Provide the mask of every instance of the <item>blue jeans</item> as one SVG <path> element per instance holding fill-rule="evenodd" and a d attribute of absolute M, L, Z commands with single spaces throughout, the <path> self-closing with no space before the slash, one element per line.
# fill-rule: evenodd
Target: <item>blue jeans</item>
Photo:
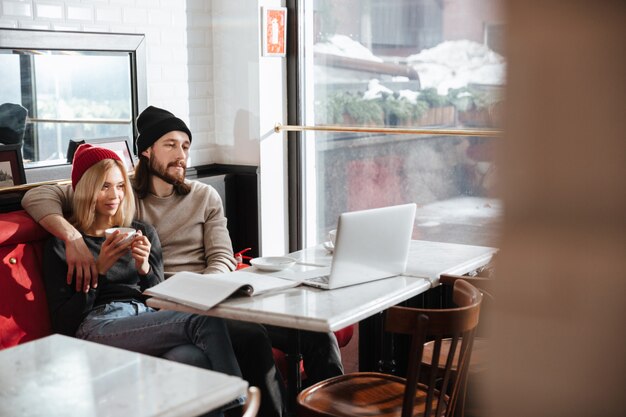
<path fill-rule="evenodd" d="M 162 357 L 232 375 L 242 376 L 233 351 L 225 324 L 221 319 L 205 316 L 165 310 L 157 311 L 138 301 L 126 301 L 124 302 L 114 302 L 97 307 L 88 314 L 79 327 L 75 337 L 153 356 Z"/>
<path fill-rule="evenodd" d="M 241 372 L 235 357 L 227 329 L 223 320 L 206 316 L 165 310 L 157 311 L 138 301 L 118 301 L 97 307 L 89 313 L 79 326 L 76 337 L 87 340 L 145 354 L 164 358 L 224 373 L 241 377 Z"/>

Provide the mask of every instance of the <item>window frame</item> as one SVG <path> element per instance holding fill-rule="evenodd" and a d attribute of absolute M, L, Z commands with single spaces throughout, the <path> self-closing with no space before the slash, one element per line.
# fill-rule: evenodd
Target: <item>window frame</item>
<path fill-rule="evenodd" d="M 304 94 L 301 65 L 304 51 L 299 48 L 303 41 L 303 32 L 299 25 L 303 22 L 305 9 L 304 4 L 301 0 L 286 0 L 288 21 L 287 28 L 288 32 L 287 55 L 286 63 L 287 69 L 287 122 L 291 125 L 301 125 L 304 118 L 303 94 Z M 305 204 L 302 183 L 305 177 L 303 133 L 298 131 L 291 131 L 287 133 L 288 195 L 288 232 L 289 240 L 288 244 L 289 252 L 293 252 L 302 249 L 305 242 L 304 238 L 306 215 L 304 211 Z"/>
<path fill-rule="evenodd" d="M 314 190 L 310 177 L 311 171 L 317 169 L 316 165 L 307 151 L 313 144 L 315 138 L 314 131 L 290 130 L 286 132 L 288 143 L 288 190 L 289 228 L 288 232 L 290 252 L 300 250 L 307 246 L 309 239 L 307 227 L 307 222 L 315 223 L 319 221 L 315 212 L 315 203 L 311 204 L 315 197 L 307 194 Z M 287 0 L 289 24 L 287 63 L 287 124 L 293 126 L 314 126 L 315 122 L 307 119 L 306 109 L 310 99 L 307 95 L 307 78 L 305 73 L 308 63 L 312 65 L 313 61 L 304 48 L 306 40 L 311 36 L 305 27 L 306 24 L 312 25 L 307 9 L 314 3 L 303 0 Z M 433 127 L 428 129 L 428 134 L 437 137 L 449 137 L 446 127 Z M 472 137 L 481 135 L 465 134 L 460 136 Z M 503 131 L 493 128 L 489 129 L 501 134 Z M 472 131 L 471 127 L 463 130 Z M 390 126 L 379 126 L 382 128 Z"/>
<path fill-rule="evenodd" d="M 68 31 L 53 31 L 47 30 L 0 28 L 0 49 L 12 49 L 66 51 L 120 52 L 129 54 L 130 60 L 131 100 L 131 119 L 133 135 L 133 143 L 136 133 L 136 119 L 140 111 L 147 106 L 146 58 L 145 35 L 141 34 Z M 28 182 L 35 182 L 37 178 L 58 179 L 64 179 L 69 178 L 70 168 L 65 163 L 47 167 L 30 167 L 25 169 Z M 21 91 L 24 98 L 25 92 Z"/>

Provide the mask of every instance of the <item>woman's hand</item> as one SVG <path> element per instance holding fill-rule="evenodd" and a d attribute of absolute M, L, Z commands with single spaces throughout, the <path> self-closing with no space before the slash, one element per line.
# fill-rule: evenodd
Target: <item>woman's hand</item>
<path fill-rule="evenodd" d="M 118 231 L 115 231 L 107 237 L 101 247 L 98 259 L 96 263 L 98 274 L 103 275 L 109 270 L 118 259 L 126 253 L 132 244 L 132 240 L 120 244 L 127 236 L 127 234 L 122 234 Z"/>
<path fill-rule="evenodd" d="M 143 236 L 141 230 L 137 230 L 135 236 L 131 245 L 131 255 L 135 261 L 135 266 L 137 270 L 140 275 L 147 275 L 150 269 L 149 261 L 149 257 L 151 248 L 150 242 L 146 236 Z"/>

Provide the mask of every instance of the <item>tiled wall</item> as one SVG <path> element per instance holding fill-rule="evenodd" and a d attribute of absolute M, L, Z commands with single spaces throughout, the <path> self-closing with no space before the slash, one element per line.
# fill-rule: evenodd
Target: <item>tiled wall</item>
<path fill-rule="evenodd" d="M 206 147 L 213 142 L 212 62 L 210 1 L 198 0 L 80 0 L 65 1 L 45 0 L 0 0 L 0 27 L 13 28 L 97 32 L 141 33 L 146 35 L 148 103 L 168 109 L 190 124 L 196 148 Z M 215 162 L 211 160 L 194 160 L 195 164 Z"/>

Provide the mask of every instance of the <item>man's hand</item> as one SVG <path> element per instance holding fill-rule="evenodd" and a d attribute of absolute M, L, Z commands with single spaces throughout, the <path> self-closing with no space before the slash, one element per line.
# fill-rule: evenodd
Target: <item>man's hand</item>
<path fill-rule="evenodd" d="M 94 258 L 80 234 L 77 237 L 65 242 L 66 250 L 66 261 L 68 266 L 67 279 L 67 284 L 70 286 L 74 278 L 77 292 L 84 291 L 85 293 L 89 291 L 90 287 L 96 288 L 98 284 L 98 272 L 96 268 L 96 262 Z"/>
<path fill-rule="evenodd" d="M 56 214 L 51 214 L 40 220 L 41 226 L 46 230 L 64 242 L 66 250 L 66 260 L 68 267 L 66 282 L 70 286 L 75 278 L 76 291 L 82 291 L 87 292 L 90 287 L 96 288 L 98 284 L 98 277 L 94 257 L 89 250 L 80 232 L 69 223 L 63 216 Z"/>

